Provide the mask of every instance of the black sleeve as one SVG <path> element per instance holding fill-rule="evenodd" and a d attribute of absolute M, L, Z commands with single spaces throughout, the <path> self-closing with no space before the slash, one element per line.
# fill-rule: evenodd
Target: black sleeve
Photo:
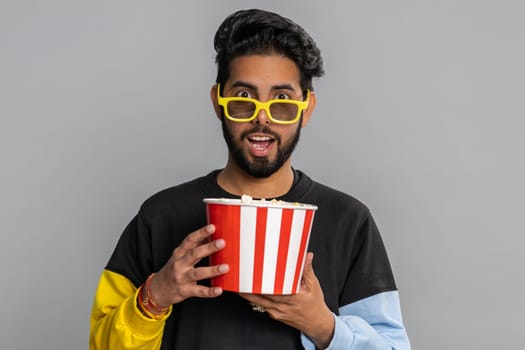
<path fill-rule="evenodd" d="M 124 276 L 130 280 L 137 287 L 143 283 L 152 270 L 151 238 L 149 225 L 146 222 L 141 211 L 140 211 L 131 221 L 125 229 L 121 236 L 113 253 L 106 267 L 106 269 Z"/>
<path fill-rule="evenodd" d="M 350 303 L 373 295 L 382 292 L 396 290 L 396 286 L 386 250 L 377 227 L 370 213 L 368 212 L 361 224 L 357 233 L 356 239 L 353 243 L 352 254 L 352 260 L 339 302 L 341 307 Z"/>

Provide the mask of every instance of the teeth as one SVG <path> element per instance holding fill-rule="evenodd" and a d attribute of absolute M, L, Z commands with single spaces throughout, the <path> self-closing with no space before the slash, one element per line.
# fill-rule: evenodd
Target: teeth
<path fill-rule="evenodd" d="M 264 136 L 253 136 L 255 137 L 250 137 L 251 140 L 256 141 L 270 141 L 271 139 L 270 137 Z"/>

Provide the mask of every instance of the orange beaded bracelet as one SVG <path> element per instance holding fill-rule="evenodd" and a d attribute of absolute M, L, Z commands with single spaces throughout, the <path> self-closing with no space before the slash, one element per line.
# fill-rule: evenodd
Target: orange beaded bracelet
<path fill-rule="evenodd" d="M 154 319 L 161 319 L 166 313 L 169 309 L 169 307 L 162 308 L 155 304 L 151 297 L 150 288 L 152 279 L 155 274 L 154 273 L 149 276 L 144 284 L 139 288 L 138 295 L 138 305 L 139 309 L 146 317 Z"/>
<path fill-rule="evenodd" d="M 137 300 L 137 305 L 140 312 L 146 317 L 152 319 L 159 320 L 161 319 L 163 315 L 158 315 L 154 314 L 148 310 L 146 308 L 143 304 L 142 302 L 143 286 L 141 286 L 138 293 Z"/>
<path fill-rule="evenodd" d="M 155 273 L 153 273 L 148 276 L 143 288 L 145 295 L 143 295 L 142 301 L 144 305 L 147 309 L 155 311 L 160 313 L 164 313 L 169 309 L 169 305 L 168 307 L 161 307 L 156 304 L 153 299 L 151 295 L 151 283 L 153 276 L 154 278 Z"/>

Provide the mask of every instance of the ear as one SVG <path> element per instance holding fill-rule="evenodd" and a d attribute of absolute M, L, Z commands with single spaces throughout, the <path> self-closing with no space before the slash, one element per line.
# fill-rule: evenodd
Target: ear
<path fill-rule="evenodd" d="M 210 94 L 211 100 L 216 116 L 220 121 L 221 117 L 221 110 L 219 105 L 218 104 L 217 94 L 218 94 L 217 88 L 218 90 L 217 84 L 215 84 L 211 87 Z"/>
<path fill-rule="evenodd" d="M 316 96 L 315 92 L 311 91 L 310 94 L 308 106 L 304 111 L 303 114 L 302 123 L 301 127 L 305 127 L 308 123 L 311 117 L 316 105 Z"/>

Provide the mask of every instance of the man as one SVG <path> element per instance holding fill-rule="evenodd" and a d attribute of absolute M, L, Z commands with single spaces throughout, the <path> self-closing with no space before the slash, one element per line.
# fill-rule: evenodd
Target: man
<path fill-rule="evenodd" d="M 299 139 L 301 128 L 308 124 L 316 103 L 316 96 L 312 89 L 312 78 L 323 74 L 320 52 L 311 37 L 298 25 L 276 14 L 258 10 L 235 12 L 223 22 L 215 36 L 218 71 L 216 84 L 211 89 L 211 99 L 229 150 L 226 166 L 205 176 L 160 192 L 148 199 L 123 233 L 114 252 L 101 277 L 92 310 L 90 343 L 91 349 L 333 349 L 409 349 L 409 342 L 402 323 L 398 296 L 388 259 L 378 231 L 367 208 L 352 197 L 317 183 L 291 165 L 291 155 Z M 208 197 L 237 198 L 244 194 L 254 197 L 315 204 L 319 207 L 314 220 L 300 291 L 294 295 L 274 295 L 238 294 L 210 286 L 209 278 L 228 273 L 228 265 L 209 266 L 207 258 L 229 243 L 222 240 L 209 240 L 215 227 L 206 224 L 206 212 L 202 199 Z"/>

